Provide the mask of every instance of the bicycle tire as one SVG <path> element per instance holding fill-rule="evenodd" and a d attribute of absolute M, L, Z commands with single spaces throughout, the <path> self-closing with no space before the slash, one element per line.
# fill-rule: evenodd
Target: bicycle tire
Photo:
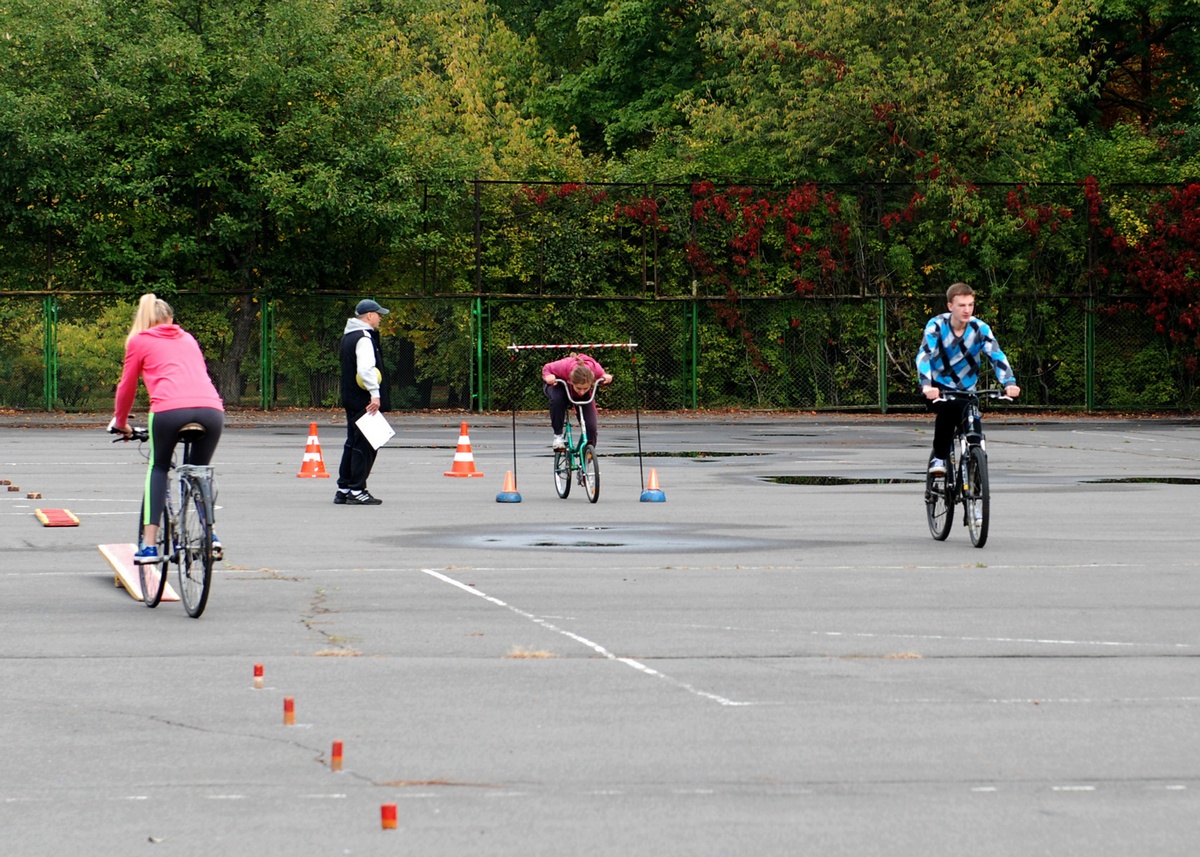
<path fill-rule="evenodd" d="M 582 462 L 581 473 L 585 492 L 590 502 L 594 504 L 598 501 L 600 490 L 600 475 L 598 462 L 593 445 L 589 443 L 584 448 L 582 455 Z"/>
<path fill-rule="evenodd" d="M 571 477 L 572 473 L 570 452 L 565 449 L 555 449 L 554 454 L 554 479 L 556 491 L 560 498 L 565 499 L 569 496 L 571 485 Z"/>
<path fill-rule="evenodd" d="M 965 465 L 966 477 L 963 486 L 963 503 L 966 522 L 972 543 L 977 548 L 982 548 L 988 539 L 990 496 L 986 453 L 981 447 L 973 446 L 968 453 Z"/>
<path fill-rule="evenodd" d="M 193 479 L 186 479 L 179 519 L 180 523 L 178 575 L 181 597 L 186 611 L 191 618 L 199 618 L 205 609 L 210 591 L 213 561 L 212 552 L 212 507 L 210 495 L 205 484 Z"/>
<path fill-rule="evenodd" d="M 927 472 L 925 495 L 927 521 L 930 533 L 935 540 L 944 541 L 948 536 L 952 525 L 954 500 L 953 493 L 952 470 L 948 467 L 946 473 L 940 476 L 936 476 Z"/>
<path fill-rule="evenodd" d="M 170 557 L 171 536 L 170 519 L 165 509 L 160 522 L 156 544 L 160 561 L 159 563 L 138 564 L 139 583 L 142 590 L 144 604 L 152 609 L 159 604 L 164 593 L 168 574 L 168 565 Z M 141 540 L 139 530 L 139 545 Z"/>

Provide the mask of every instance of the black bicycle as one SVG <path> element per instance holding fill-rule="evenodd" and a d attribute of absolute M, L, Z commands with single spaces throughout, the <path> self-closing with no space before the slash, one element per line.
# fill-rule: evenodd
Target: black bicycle
<path fill-rule="evenodd" d="M 1012 401 L 1002 390 L 985 390 L 976 392 L 943 390 L 938 401 L 966 401 L 961 423 L 957 426 L 943 476 L 927 473 L 925 499 L 928 525 L 934 540 L 945 540 L 951 531 L 955 503 L 962 503 L 963 523 L 967 526 L 972 543 L 977 548 L 982 548 L 988 539 L 990 500 L 986 445 L 979 404 L 981 399 Z"/>
<path fill-rule="evenodd" d="M 214 467 L 190 464 L 191 444 L 205 435 L 206 428 L 198 423 L 188 423 L 179 430 L 178 437 L 183 447 L 182 464 L 171 466 L 175 477 L 168 481 L 166 502 L 157 535 L 158 563 L 138 563 L 144 603 L 149 607 L 158 606 L 164 592 L 171 564 L 176 566 L 181 599 L 189 616 L 199 618 L 206 606 L 211 586 L 213 562 L 222 558 L 214 549 L 213 532 L 215 510 Z M 143 442 L 150 440 L 147 428 L 134 427 L 128 436 L 122 435 L 113 442 L 135 440 Z M 142 526 L 139 522 L 139 545 Z"/>

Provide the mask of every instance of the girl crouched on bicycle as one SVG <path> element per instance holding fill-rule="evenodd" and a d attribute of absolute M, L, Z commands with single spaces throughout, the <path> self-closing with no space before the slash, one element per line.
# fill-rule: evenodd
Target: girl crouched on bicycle
<path fill-rule="evenodd" d="M 563 430 L 569 403 L 566 388 L 557 382 L 561 379 L 569 384 L 574 398 L 583 399 L 588 397 L 597 378 L 604 385 L 610 384 L 613 379 L 595 359 L 586 354 L 572 353 L 565 358 L 545 364 L 542 368 L 542 377 L 545 392 L 549 401 L 551 423 L 554 434 L 552 449 L 562 449 L 565 445 Z M 588 440 L 595 446 L 598 437 L 595 400 L 582 407 Z"/>
<path fill-rule="evenodd" d="M 135 563 L 159 562 L 156 544 L 159 524 L 165 508 L 168 475 L 180 428 L 193 421 L 206 427 L 204 436 L 192 444 L 190 464 L 210 464 L 222 431 L 224 418 L 223 403 L 208 374 L 203 355 L 195 338 L 174 323 L 173 309 L 168 304 L 151 293 L 142 296 L 126 343 L 122 376 L 117 387 L 111 429 L 130 436 L 128 420 L 141 376 L 150 396 L 150 412 L 147 426 L 150 436 L 150 456 L 141 511 L 142 539 L 135 557 Z M 221 554 L 221 546 L 214 533 L 213 553 L 218 559 Z"/>

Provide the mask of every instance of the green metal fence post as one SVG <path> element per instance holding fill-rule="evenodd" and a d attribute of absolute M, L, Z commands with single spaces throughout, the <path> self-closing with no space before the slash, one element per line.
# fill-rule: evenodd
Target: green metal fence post
<path fill-rule="evenodd" d="M 878 314 L 877 325 L 877 386 L 881 413 L 887 414 L 887 401 L 888 391 L 887 387 L 886 340 L 887 330 L 885 312 L 886 307 L 884 298 L 881 294 L 878 298 L 877 310 Z"/>
<path fill-rule="evenodd" d="M 477 296 L 473 299 L 471 313 L 471 331 L 474 348 L 474 358 L 472 362 L 472 411 L 481 412 L 484 408 L 485 393 L 484 388 L 484 359 L 485 353 L 484 344 L 483 301 L 481 297 Z"/>
<path fill-rule="evenodd" d="M 1087 300 L 1085 319 L 1085 408 L 1087 412 L 1092 412 L 1095 408 L 1095 312 L 1094 299 L 1090 294 Z"/>
<path fill-rule="evenodd" d="M 274 301 L 269 299 L 260 299 L 260 405 L 265 410 L 270 410 L 275 397 L 275 375 L 274 360 L 276 347 L 275 334 Z"/>
<path fill-rule="evenodd" d="M 45 407 L 47 411 L 53 410 L 58 397 L 58 369 L 57 336 L 58 305 L 54 295 L 48 295 L 43 302 L 43 326 L 44 392 Z"/>
<path fill-rule="evenodd" d="M 694 298 L 685 304 L 688 316 L 689 341 L 685 358 L 687 374 L 684 380 L 685 385 L 684 398 L 685 406 L 693 410 L 698 409 L 698 399 L 699 319 L 699 312 L 698 299 Z"/>

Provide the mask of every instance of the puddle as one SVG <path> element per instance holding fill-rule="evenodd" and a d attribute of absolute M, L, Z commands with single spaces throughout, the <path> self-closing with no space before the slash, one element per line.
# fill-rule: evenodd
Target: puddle
<path fill-rule="evenodd" d="M 786 476 L 760 477 L 765 481 L 779 484 L 800 485 L 830 486 L 880 484 L 923 484 L 925 479 L 907 478 L 852 478 L 829 476 Z"/>
<path fill-rule="evenodd" d="M 597 550 L 607 552 L 652 553 L 667 552 L 676 553 L 731 552 L 781 547 L 778 541 L 752 538 L 715 535 L 698 527 L 629 524 L 600 526 L 550 525 L 505 528 L 488 532 L 464 533 L 459 529 L 429 534 L 418 540 L 422 544 L 463 548 L 537 550 Z"/>

